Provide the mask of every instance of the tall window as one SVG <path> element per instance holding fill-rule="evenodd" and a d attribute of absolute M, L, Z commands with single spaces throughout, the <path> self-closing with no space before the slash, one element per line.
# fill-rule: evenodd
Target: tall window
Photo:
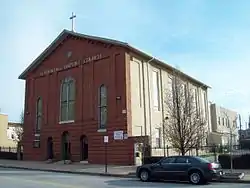
<path fill-rule="evenodd" d="M 72 121 L 74 120 L 75 112 L 75 80 L 71 78 L 66 78 L 62 81 L 61 88 L 61 95 L 60 104 L 61 102 L 60 109 L 61 112 L 60 117 L 60 121 L 64 122 L 65 121 Z"/>
<path fill-rule="evenodd" d="M 206 118 L 206 113 L 205 109 L 206 111 L 205 107 L 206 109 L 205 102 L 205 98 L 204 91 L 201 90 L 200 94 L 201 98 L 200 97 L 201 102 L 200 100 L 201 106 L 201 112 L 204 118 L 205 116 Z"/>
<path fill-rule="evenodd" d="M 156 148 L 160 148 L 161 146 L 161 128 L 156 128 L 156 138 L 155 136 L 156 140 Z"/>
<path fill-rule="evenodd" d="M 193 99 L 193 105 L 195 109 L 195 111 L 197 114 L 198 116 L 198 99 L 197 90 L 195 87 L 193 90 L 193 97 L 192 95 Z"/>
<path fill-rule="evenodd" d="M 42 101 L 41 97 L 39 97 L 36 102 L 36 122 L 35 133 L 40 133 L 42 122 Z"/>
<path fill-rule="evenodd" d="M 156 109 L 159 110 L 159 96 L 160 98 L 159 93 L 159 75 L 157 71 L 153 71 L 152 76 L 152 80 L 153 84 L 152 82 L 153 90 L 153 104 Z"/>
<path fill-rule="evenodd" d="M 104 129 L 106 128 L 107 120 L 107 89 L 105 85 L 101 85 L 99 89 L 99 129 Z"/>
<path fill-rule="evenodd" d="M 167 88 L 167 96 L 165 96 L 171 98 L 166 100 L 173 101 L 173 91 L 174 93 L 173 87 L 173 85 L 174 87 L 172 78 L 169 77 L 168 79 Z"/>
<path fill-rule="evenodd" d="M 204 105 L 204 117 L 207 118 L 207 112 L 206 114 L 207 110 L 207 102 L 206 93 L 207 92 L 203 91 L 203 95 Z"/>

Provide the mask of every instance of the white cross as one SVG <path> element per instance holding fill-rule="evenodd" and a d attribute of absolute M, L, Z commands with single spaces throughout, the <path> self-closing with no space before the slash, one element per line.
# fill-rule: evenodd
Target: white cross
<path fill-rule="evenodd" d="M 76 16 L 72 11 L 72 15 L 69 19 L 72 21 L 72 30 L 74 33 L 74 18 L 76 18 Z"/>

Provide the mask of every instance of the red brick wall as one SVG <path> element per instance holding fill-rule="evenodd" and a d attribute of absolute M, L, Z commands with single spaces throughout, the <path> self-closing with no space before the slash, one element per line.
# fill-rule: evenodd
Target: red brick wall
<path fill-rule="evenodd" d="M 64 131 L 68 131 L 70 136 L 72 161 L 80 161 L 80 136 L 85 134 L 88 138 L 89 150 L 89 163 L 104 163 L 104 150 L 103 137 L 104 133 L 98 133 L 98 107 L 98 89 L 101 84 L 107 85 L 108 89 L 108 117 L 107 132 L 109 136 L 108 153 L 108 162 L 114 164 L 133 164 L 133 142 L 131 139 L 120 141 L 113 141 L 113 131 L 120 130 L 127 132 L 127 115 L 122 113 L 123 109 L 127 109 L 126 90 L 126 79 L 125 50 L 121 47 L 109 46 L 91 41 L 72 38 L 68 38 L 48 57 L 46 58 L 38 68 L 29 73 L 26 83 L 25 114 L 24 139 L 24 160 L 46 160 L 47 152 L 47 138 L 52 136 L 54 145 L 54 155 L 57 160 L 61 160 L 61 136 Z M 75 122 L 68 124 L 59 124 L 60 96 L 60 81 L 67 76 L 73 77 L 76 81 L 76 97 Z M 104 59 L 95 62 L 91 62 L 78 67 L 58 72 L 55 72 L 50 75 L 39 77 L 40 72 L 57 67 L 61 67 L 71 61 L 98 54 L 103 54 Z M 41 148 L 33 148 L 34 132 L 36 116 L 36 100 L 40 95 L 43 100 L 43 122 L 41 130 Z M 72 57 L 67 59 L 67 51 L 72 51 Z M 115 98 L 120 95 L 121 101 Z"/>

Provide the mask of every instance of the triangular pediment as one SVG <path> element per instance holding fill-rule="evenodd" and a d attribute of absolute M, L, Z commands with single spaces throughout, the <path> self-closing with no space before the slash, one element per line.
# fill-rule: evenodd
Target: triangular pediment
<path fill-rule="evenodd" d="M 67 30 L 63 30 L 51 44 L 34 60 L 23 72 L 18 78 L 21 79 L 25 79 L 28 73 L 32 71 L 38 67 L 43 60 L 47 58 L 62 42 L 70 36 L 91 40 L 96 42 L 97 41 L 107 44 L 109 44 L 126 47 L 129 45 L 126 43 L 115 40 L 99 37 L 87 35 L 82 34 L 74 32 Z"/>

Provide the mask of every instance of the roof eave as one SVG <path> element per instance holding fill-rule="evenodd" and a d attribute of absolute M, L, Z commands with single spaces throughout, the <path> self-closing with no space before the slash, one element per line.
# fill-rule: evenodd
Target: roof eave
<path fill-rule="evenodd" d="M 139 54 L 140 54 L 148 59 L 150 59 L 154 58 L 154 61 L 152 61 L 152 63 L 155 62 L 170 69 L 174 71 L 178 71 L 179 72 L 189 79 L 193 81 L 202 87 L 207 89 L 211 89 L 211 87 L 207 85 L 192 77 L 173 67 L 168 64 L 167 64 L 162 61 L 159 61 L 161 60 L 155 58 L 154 57 L 147 54 L 146 53 L 139 50 L 129 45 L 127 45 L 128 48 L 133 51 Z"/>
<path fill-rule="evenodd" d="M 68 33 L 68 31 L 64 29 L 58 36 L 55 40 L 54 38 L 54 40 L 34 61 L 21 73 L 18 78 L 19 79 L 25 80 L 27 75 L 29 71 L 33 69 L 33 68 L 37 66 L 34 66 L 40 63 L 40 62 L 47 54 L 51 49 L 55 43 L 57 43 L 60 38 L 61 40 L 61 38 L 63 35 Z"/>
<path fill-rule="evenodd" d="M 132 51 L 141 55 L 147 58 L 147 59 L 151 59 L 154 58 L 154 62 L 160 65 L 168 68 L 174 71 L 178 71 L 179 72 L 184 76 L 191 80 L 202 87 L 208 89 L 206 88 L 211 88 L 211 87 L 197 80 L 186 74 L 167 64 L 147 54 L 146 53 L 131 46 L 127 43 L 115 40 L 102 38 L 103 37 L 98 37 L 86 35 L 79 33 L 77 33 L 64 29 L 50 45 L 33 61 L 20 75 L 18 78 L 19 79 L 25 80 L 28 73 L 29 72 L 37 66 L 49 53 L 52 49 L 53 45 L 55 49 L 56 45 L 55 45 L 59 40 L 63 40 L 67 35 L 72 35 L 77 37 L 84 38 L 101 41 L 101 42 L 105 42 L 109 43 L 123 47 L 127 48 Z M 65 34 L 65 35 L 63 38 L 62 36 Z"/>

